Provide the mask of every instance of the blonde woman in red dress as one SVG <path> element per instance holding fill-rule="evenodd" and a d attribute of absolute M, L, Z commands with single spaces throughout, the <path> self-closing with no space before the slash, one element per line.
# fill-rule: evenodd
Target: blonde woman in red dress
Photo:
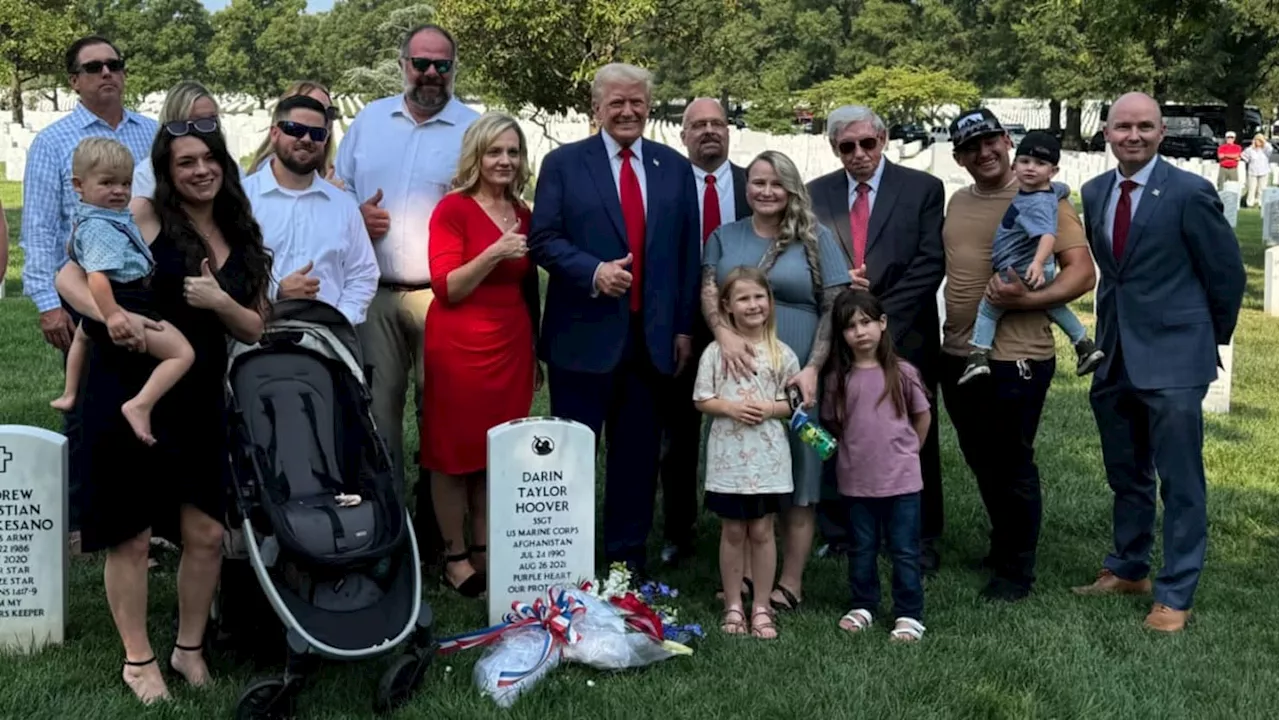
<path fill-rule="evenodd" d="M 534 353 L 539 316 L 538 270 L 526 256 L 530 211 L 520 197 L 530 176 L 525 138 L 515 118 L 491 111 L 474 122 L 465 133 L 453 191 L 438 204 L 430 220 L 429 261 L 435 299 L 426 317 L 424 345 L 424 393 L 420 464 L 431 471 L 431 492 L 445 545 L 444 583 L 466 597 L 478 597 L 485 591 L 486 485 L 486 435 L 490 427 L 528 415 L 535 390 L 541 386 L 542 374 Z M 470 516 L 471 546 L 466 545 L 466 518 Z"/>

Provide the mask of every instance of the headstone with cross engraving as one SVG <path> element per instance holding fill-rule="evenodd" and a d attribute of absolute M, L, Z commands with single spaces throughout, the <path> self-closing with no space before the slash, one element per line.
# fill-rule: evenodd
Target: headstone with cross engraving
<path fill-rule="evenodd" d="M 66 581 L 68 557 L 67 528 L 67 442 L 65 436 L 39 428 L 3 424 L 0 428 L 0 648 L 25 652 L 33 651 L 47 644 L 60 644 L 64 639 L 66 611 Z"/>
<path fill-rule="evenodd" d="M 512 421 L 489 429 L 487 441 L 488 467 L 488 612 L 490 624 L 496 624 L 511 610 L 513 601 L 531 602 L 553 585 L 569 586 L 594 577 L 595 551 L 595 435 L 586 425 L 560 418 L 538 417 Z"/>

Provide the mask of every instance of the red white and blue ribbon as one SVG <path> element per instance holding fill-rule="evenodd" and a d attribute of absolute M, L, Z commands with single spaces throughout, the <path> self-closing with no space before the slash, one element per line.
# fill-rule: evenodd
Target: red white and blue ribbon
<path fill-rule="evenodd" d="M 495 643 L 506 633 L 521 628 L 538 626 L 544 630 L 543 646 L 538 661 L 526 670 L 504 671 L 499 674 L 498 688 L 504 688 L 515 684 L 538 670 L 565 646 L 576 644 L 580 636 L 574 622 L 586 612 L 586 608 L 575 598 L 566 593 L 562 588 L 554 587 L 547 590 L 547 598 L 538 597 L 532 604 L 516 601 L 512 603 L 512 611 L 504 616 L 503 622 L 486 628 L 445 638 L 440 640 L 437 652 L 442 655 Z"/>

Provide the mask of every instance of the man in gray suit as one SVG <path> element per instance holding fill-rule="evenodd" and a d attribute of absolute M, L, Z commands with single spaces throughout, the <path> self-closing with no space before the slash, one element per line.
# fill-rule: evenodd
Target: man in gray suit
<path fill-rule="evenodd" d="M 1088 239 L 1102 273 L 1097 293 L 1098 345 L 1107 355 L 1096 372 L 1090 398 L 1099 429 L 1108 482 L 1114 493 L 1113 546 L 1094 584 L 1076 588 L 1078 594 L 1145 594 L 1152 591 L 1149 560 L 1154 538 L 1157 474 L 1165 508 L 1163 566 L 1156 577 L 1153 606 L 1144 623 L 1147 627 L 1168 633 L 1183 630 L 1189 614 L 1206 550 L 1206 485 L 1202 453 L 1203 438 L 1202 401 L 1217 372 L 1217 346 L 1230 343 L 1243 297 L 1246 279 L 1239 247 L 1213 186 L 1206 180 L 1172 166 L 1156 155 L 1165 130 L 1159 105 L 1147 95 L 1130 92 L 1111 105 L 1104 134 L 1120 166 L 1084 184 L 1082 191 Z"/>
<path fill-rule="evenodd" d="M 936 294 L 945 274 L 942 234 L 945 194 L 941 180 L 926 173 L 890 163 L 882 155 L 888 138 L 885 124 L 871 109 L 860 106 L 844 106 L 832 112 L 827 119 L 828 140 L 844 167 L 808 183 L 816 218 L 835 233 L 853 268 L 854 282 L 870 289 L 881 301 L 898 354 L 917 367 L 932 397 L 930 431 L 920 453 L 923 478 L 921 568 L 928 573 L 937 569 L 938 558 L 934 542 L 941 534 L 943 522 L 941 475 L 936 404 L 940 334 Z M 820 508 L 822 531 L 829 545 L 839 543 L 843 534 L 826 509 Z"/>

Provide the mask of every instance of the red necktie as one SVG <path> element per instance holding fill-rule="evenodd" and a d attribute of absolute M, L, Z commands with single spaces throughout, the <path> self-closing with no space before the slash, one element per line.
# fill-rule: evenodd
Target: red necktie
<path fill-rule="evenodd" d="M 1120 185 L 1121 193 L 1118 200 L 1116 208 L 1112 233 L 1112 248 L 1114 256 L 1117 262 L 1121 260 L 1126 244 L 1131 222 L 1132 207 L 1130 193 L 1139 185 L 1131 180 L 1123 180 Z"/>
<path fill-rule="evenodd" d="M 865 182 L 860 182 L 856 188 L 856 197 L 850 212 L 850 227 L 853 255 L 853 268 L 858 268 L 864 265 L 869 216 L 869 202 L 868 195 L 870 188 Z"/>
<path fill-rule="evenodd" d="M 708 173 L 705 177 L 705 185 L 703 209 L 702 240 L 704 244 L 714 230 L 720 226 L 721 220 L 718 191 L 716 185 L 716 178 Z"/>
<path fill-rule="evenodd" d="M 630 295 L 630 310 L 637 313 L 641 308 L 642 294 L 641 272 L 646 230 L 646 222 L 643 196 L 637 176 L 630 159 L 635 155 L 629 148 L 623 148 L 619 153 L 622 163 L 620 174 L 620 200 L 627 236 L 628 244 L 633 260 L 629 270 L 632 275 Z"/>

